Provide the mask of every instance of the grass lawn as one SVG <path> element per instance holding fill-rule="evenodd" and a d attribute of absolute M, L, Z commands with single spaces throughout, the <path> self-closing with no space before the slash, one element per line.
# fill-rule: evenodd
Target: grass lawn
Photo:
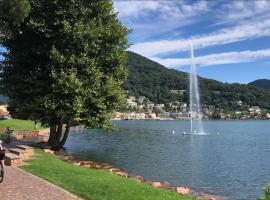
<path fill-rule="evenodd" d="M 190 200 L 195 198 L 187 196 L 183 196 L 173 192 L 162 189 L 157 189 L 144 183 L 138 183 L 134 180 L 123 178 L 103 170 L 88 169 L 80 166 L 76 166 L 63 161 L 48 154 L 39 149 L 35 149 L 36 154 L 34 158 L 27 161 L 30 165 L 26 165 L 21 167 L 25 170 L 49 181 L 73 193 L 86 199 L 97 200 Z"/>
<path fill-rule="evenodd" d="M 28 120 L 12 119 L 8 120 L 0 120 L 0 128 L 6 128 L 8 127 L 12 129 L 30 130 L 35 130 L 35 126 L 34 121 Z M 38 130 L 45 128 L 46 127 L 42 127 L 40 123 L 38 123 L 37 127 L 37 131 Z"/>

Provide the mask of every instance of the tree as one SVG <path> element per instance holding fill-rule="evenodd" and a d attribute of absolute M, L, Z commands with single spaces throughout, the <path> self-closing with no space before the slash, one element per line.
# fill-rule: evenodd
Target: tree
<path fill-rule="evenodd" d="M 8 36 L 10 33 L 10 28 L 15 28 L 19 23 L 24 21 L 25 17 L 27 17 L 28 14 L 30 9 L 30 5 L 28 1 L 26 0 L 0 0 L 0 11 L 1 9 L 0 16 L 0 38 L 6 36 Z"/>
<path fill-rule="evenodd" d="M 126 37 L 129 30 L 122 25 L 113 9 L 112 1 L 62 0 L 28 0 L 30 7 L 27 17 L 14 28 L 12 20 L 5 20 L 11 32 L 11 36 L 2 38 L 0 42 L 8 50 L 1 65 L 2 71 L 2 89 L 9 98 L 9 110 L 14 117 L 26 118 L 41 122 L 50 126 L 50 135 L 48 143 L 54 148 L 59 148 L 63 146 L 68 136 L 70 126 L 74 124 L 83 124 L 88 127 L 103 128 L 111 128 L 110 120 L 114 112 L 121 104 L 123 100 L 122 84 L 126 77 L 127 73 L 125 69 L 127 41 Z"/>

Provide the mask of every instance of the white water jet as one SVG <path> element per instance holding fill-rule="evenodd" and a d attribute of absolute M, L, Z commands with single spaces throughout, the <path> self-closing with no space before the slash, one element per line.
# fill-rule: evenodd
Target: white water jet
<path fill-rule="evenodd" d="M 189 108 L 190 108 L 189 112 L 190 118 L 190 133 L 193 134 L 204 134 L 204 132 L 202 122 L 202 117 L 200 99 L 200 95 L 199 91 L 198 80 L 196 71 L 196 67 L 194 59 L 194 57 L 193 46 L 191 42 L 190 47 L 190 57 L 191 55 L 190 66 L 189 83 L 190 101 Z"/>

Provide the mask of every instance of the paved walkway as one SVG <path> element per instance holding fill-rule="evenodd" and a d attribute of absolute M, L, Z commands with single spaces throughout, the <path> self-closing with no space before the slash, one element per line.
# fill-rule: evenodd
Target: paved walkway
<path fill-rule="evenodd" d="M 35 176 L 15 167 L 6 167 L 5 175 L 5 179 L 0 185 L 0 199 L 3 200 L 59 200 L 79 200 L 79 198 L 56 186 L 40 178 Z"/>

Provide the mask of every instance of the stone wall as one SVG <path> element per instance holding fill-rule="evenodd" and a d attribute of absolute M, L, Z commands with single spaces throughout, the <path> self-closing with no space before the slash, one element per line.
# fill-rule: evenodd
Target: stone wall
<path fill-rule="evenodd" d="M 14 138 L 18 140 L 25 138 L 36 137 L 40 136 L 44 136 L 48 135 L 50 130 L 49 129 L 48 127 L 47 129 L 37 130 L 12 130 L 11 137 L 12 138 Z M 6 128 L 1 128 L 0 131 L 1 132 L 5 133 L 6 132 Z"/>

